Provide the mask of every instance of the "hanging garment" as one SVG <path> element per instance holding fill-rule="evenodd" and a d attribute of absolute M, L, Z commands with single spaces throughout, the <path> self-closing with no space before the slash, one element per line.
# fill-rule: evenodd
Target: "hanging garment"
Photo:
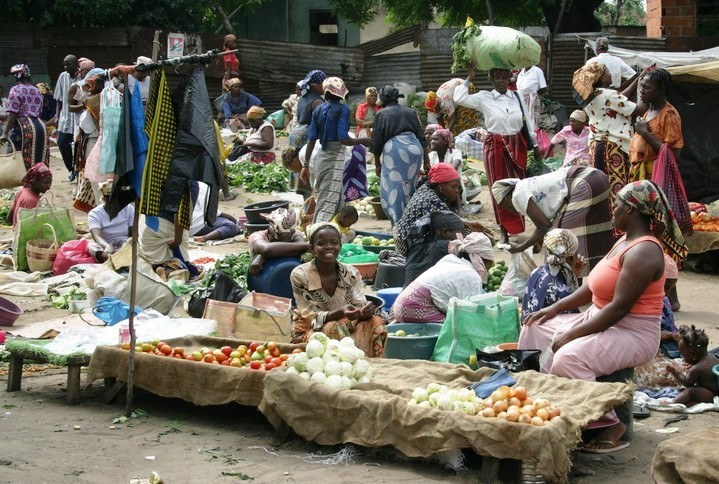
<path fill-rule="evenodd" d="M 115 168 L 117 152 L 116 148 L 118 140 L 119 128 L 120 120 L 122 116 L 122 94 L 115 88 L 111 82 L 107 82 L 101 94 L 101 114 L 102 136 L 100 151 L 100 163 L 99 170 L 100 174 L 110 174 L 115 172 Z"/>

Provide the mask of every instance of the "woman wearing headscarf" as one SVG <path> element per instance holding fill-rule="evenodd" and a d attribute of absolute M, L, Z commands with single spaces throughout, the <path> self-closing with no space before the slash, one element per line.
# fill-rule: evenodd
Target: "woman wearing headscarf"
<path fill-rule="evenodd" d="M 586 264 L 585 259 L 577 252 L 579 247 L 577 237 L 570 231 L 566 229 L 553 229 L 546 234 L 543 241 L 543 247 L 546 255 L 545 264 L 533 270 L 528 280 L 523 299 L 521 321 L 529 315 L 553 304 L 559 300 L 572 294 L 579 287 L 578 276 L 580 278 Z M 574 309 L 566 312 L 578 313 L 579 309 Z"/>
<path fill-rule="evenodd" d="M 626 368 L 633 368 L 647 363 L 656 355 L 660 340 L 660 322 L 663 304 L 665 279 L 664 250 L 683 258 L 688 253 L 683 237 L 669 206 L 665 195 L 655 183 L 645 180 L 628 184 L 618 193 L 613 216 L 615 229 L 625 234 L 591 272 L 585 283 L 571 295 L 527 317 L 519 339 L 519 348 L 539 349 L 549 353 L 542 371 L 560 376 L 591 381 Z M 612 411 L 588 427 L 602 429 L 581 449 L 593 453 L 608 453 L 626 448 L 629 444 L 620 440 L 626 428 Z M 588 304 L 592 305 L 581 314 L 559 314 Z"/>
<path fill-rule="evenodd" d="M 469 108 L 473 108 L 482 112 L 488 133 L 484 140 L 484 164 L 489 185 L 493 185 L 495 181 L 506 178 L 524 178 L 527 164 L 527 152 L 533 149 L 535 158 L 542 159 L 534 134 L 535 127 L 523 101 L 518 93 L 507 88 L 512 71 L 504 69 L 493 69 L 489 71 L 489 77 L 494 89 L 490 91 L 480 91 L 474 94 L 469 94 L 468 89 L 475 77 L 475 68 L 469 68 L 468 77 L 462 85 L 457 86 L 454 92 L 454 102 Z M 518 234 L 524 232 L 524 223 L 522 217 L 501 207 L 493 200 L 495 218 L 503 233 Z"/>
<path fill-rule="evenodd" d="M 256 275 L 263 271 L 265 263 L 270 259 L 282 257 L 297 256 L 299 265 L 299 256 L 308 251 L 309 246 L 301 233 L 297 229 L 297 216 L 295 211 L 291 209 L 279 208 L 268 214 L 262 214 L 269 224 L 267 230 L 254 232 L 248 238 L 249 251 L 253 259 L 250 268 L 250 274 Z"/>
<path fill-rule="evenodd" d="M 225 125 L 234 131 L 248 128 L 249 124 L 247 114 L 250 108 L 254 106 L 261 106 L 262 103 L 260 99 L 253 95 L 244 91 L 243 86 L 243 81 L 238 78 L 230 78 L 226 84 L 228 92 L 224 94 L 222 105 L 225 121 Z"/>
<path fill-rule="evenodd" d="M 315 144 L 319 141 L 321 148 L 316 156 L 313 191 L 316 203 L 313 222 L 330 222 L 344 204 L 343 189 L 343 176 L 345 165 L 346 146 L 355 146 L 361 144 L 370 145 L 371 138 L 352 138 L 349 134 L 349 123 L 350 111 L 344 100 L 348 91 L 343 81 L 335 76 L 323 80 L 323 88 L 325 92 L 325 101 L 313 112 L 306 152 L 311 154 L 314 150 Z M 309 160 L 305 161 L 299 177 L 306 182 L 310 178 Z"/>
<path fill-rule="evenodd" d="M 395 243 L 397 251 L 406 256 L 408 252 L 408 238 L 413 227 L 418 220 L 433 212 L 445 210 L 457 213 L 459 209 L 459 203 L 461 192 L 461 185 L 458 172 L 450 165 L 445 163 L 439 163 L 430 169 L 427 175 L 427 182 L 419 187 L 410 200 L 401 219 L 396 227 Z M 474 221 L 470 222 L 465 220 L 463 234 L 467 235 L 472 232 L 488 232 L 481 223 Z"/>
<path fill-rule="evenodd" d="M 440 323 L 444 322 L 449 301 L 452 297 L 462 299 L 483 293 L 483 286 L 487 281 L 487 271 L 493 265 L 494 255 L 491 242 L 486 235 L 479 233 L 471 233 L 465 238 L 460 233 L 458 238 L 449 242 L 448 247 L 449 253 L 433 266 L 420 275 L 401 292 L 393 306 L 393 313 L 397 322 L 425 322 Z"/>
<path fill-rule="evenodd" d="M 78 188 L 75 201 L 73 205 L 76 209 L 87 212 L 101 204 L 102 195 L 100 191 L 100 183 L 106 180 L 106 176 L 99 173 L 99 150 L 93 151 L 100 138 L 100 123 L 101 109 L 100 94 L 105 84 L 100 76 L 104 72 L 100 69 L 92 69 L 79 84 L 80 88 L 86 92 L 86 96 L 82 102 L 84 109 L 77 118 L 79 119 L 79 141 L 76 141 L 76 148 L 75 152 L 76 164 L 75 168 L 78 175 Z"/>
<path fill-rule="evenodd" d="M 293 315 L 292 343 L 305 343 L 314 332 L 321 332 L 333 339 L 340 340 L 345 337 L 351 337 L 358 348 L 364 351 L 368 357 L 383 357 L 387 333 L 385 321 L 372 303 L 367 301 L 363 290 L 364 286 L 358 270 L 353 266 L 339 262 L 338 257 L 341 246 L 341 236 L 337 227 L 331 224 L 319 223 L 310 229 L 310 250 L 314 256 L 313 260 L 297 267 L 292 271 L 290 278 L 297 309 Z"/>
<path fill-rule="evenodd" d="M 383 108 L 377 104 L 378 98 L 378 91 L 376 87 L 368 87 L 365 91 L 365 101 L 359 104 L 357 107 L 355 115 L 355 120 L 357 128 L 357 137 L 372 137 L 372 128 L 376 114 Z"/>
<path fill-rule="evenodd" d="M 464 182 L 462 178 L 463 160 L 462 152 L 453 146 L 453 137 L 450 130 L 442 128 L 436 128 L 428 139 L 430 148 L 428 154 L 430 167 L 440 163 L 448 163 L 459 173 L 462 190 L 461 199 L 461 207 L 465 207 L 467 203 Z M 425 133 L 428 131 L 425 127 Z"/>
<path fill-rule="evenodd" d="M 375 117 L 372 149 L 375 159 L 375 172 L 380 178 L 380 192 L 382 208 L 394 227 L 398 224 L 410 199 L 415 192 L 416 182 L 423 164 L 428 167 L 428 160 L 424 148 L 426 140 L 415 111 L 410 108 L 399 105 L 397 100 L 402 97 L 397 88 L 387 85 L 382 88 L 379 94 L 380 101 L 383 108 Z"/>
<path fill-rule="evenodd" d="M 47 129 L 45 125 L 39 118 L 43 103 L 43 97 L 37 87 L 32 84 L 30 69 L 26 64 L 17 64 L 10 69 L 16 80 L 16 84 L 10 89 L 6 108 L 7 120 L 0 138 L 0 146 L 11 140 L 15 149 L 21 151 L 26 170 L 36 163 L 43 163 L 49 166 L 49 146 Z"/>
<path fill-rule="evenodd" d="M 275 161 L 275 156 L 276 134 L 275 127 L 265 119 L 266 112 L 261 106 L 251 106 L 247 112 L 247 119 L 251 129 L 245 141 L 242 145 L 246 153 L 240 160 L 251 161 L 255 163 L 267 164 Z"/>
<path fill-rule="evenodd" d="M 599 170 L 590 167 L 576 166 L 569 166 L 541 176 L 527 178 L 522 180 L 516 178 L 499 180 L 492 187 L 492 196 L 496 204 L 509 213 L 513 212 L 530 218 L 535 226 L 534 232 L 521 244 L 510 243 L 509 251 L 513 253 L 521 252 L 541 242 L 547 232 L 554 227 L 571 230 L 578 239 L 580 253 L 588 258 L 588 265 L 584 275 L 596 265 L 612 246 L 614 239 L 612 235 L 611 214 L 609 210 L 609 188 L 607 176 Z M 503 239 L 508 234 L 502 233 Z"/>
<path fill-rule="evenodd" d="M 629 182 L 629 147 L 632 134 L 632 117 L 642 112 L 643 107 L 629 100 L 636 90 L 638 77 L 621 93 L 609 88 L 612 81 L 610 73 L 603 64 L 594 62 L 587 64 L 574 72 L 572 84 L 575 99 L 584 109 L 587 115 L 590 129 L 589 140 L 589 150 L 590 164 L 608 175 L 610 187 L 610 210 L 612 210 L 616 193 Z"/>
<path fill-rule="evenodd" d="M 9 214 L 10 221 L 14 227 L 17 220 L 17 214 L 21 208 L 31 209 L 37 207 L 41 195 L 48 191 L 52 184 L 52 172 L 44 163 L 37 163 L 30 168 L 22 180 L 23 186 L 15 195 Z"/>

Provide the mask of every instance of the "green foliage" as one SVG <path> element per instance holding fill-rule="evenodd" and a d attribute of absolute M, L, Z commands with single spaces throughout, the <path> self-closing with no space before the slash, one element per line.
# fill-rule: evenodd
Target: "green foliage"
<path fill-rule="evenodd" d="M 481 30 L 479 26 L 472 22 L 471 24 L 466 26 L 454 35 L 451 43 L 451 47 L 453 58 L 453 63 L 451 69 L 452 72 L 457 72 L 458 70 L 466 68 L 473 63 L 469 53 L 466 48 L 468 39 L 481 35 Z"/>
<path fill-rule="evenodd" d="M 236 254 L 228 254 L 223 259 L 217 260 L 213 269 L 209 270 L 202 282 L 201 287 L 208 289 L 214 287 L 217 273 L 222 272 L 236 282 L 244 291 L 248 291 L 247 281 L 247 277 L 250 265 L 252 261 L 249 252 L 243 252 Z"/>
<path fill-rule="evenodd" d="M 377 14 L 377 9 L 379 5 L 379 0 L 328 0 L 332 6 L 335 13 L 349 22 L 362 27 L 369 23 Z"/>
<path fill-rule="evenodd" d="M 248 161 L 244 161 L 227 165 L 227 170 L 229 183 L 233 186 L 242 186 L 247 192 L 262 193 L 269 193 L 279 191 L 287 191 L 289 183 L 289 171 L 278 163 L 271 163 L 264 165 Z"/>
<path fill-rule="evenodd" d="M 646 24 L 646 12 L 642 0 L 607 0 L 595 11 L 594 15 L 600 21 L 603 26 L 641 26 Z"/>

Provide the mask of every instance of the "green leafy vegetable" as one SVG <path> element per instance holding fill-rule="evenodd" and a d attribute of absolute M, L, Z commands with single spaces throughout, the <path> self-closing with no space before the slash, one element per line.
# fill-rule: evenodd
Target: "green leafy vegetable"
<path fill-rule="evenodd" d="M 221 272 L 234 280 L 243 290 L 247 291 L 247 276 L 252 259 L 249 252 L 243 252 L 238 254 L 229 254 L 215 262 L 215 267 L 208 272 L 202 283 L 202 288 L 210 288 L 214 286 L 217 272 Z"/>
<path fill-rule="evenodd" d="M 472 38 L 479 36 L 481 34 L 481 30 L 479 26 L 475 24 L 472 20 L 468 18 L 465 27 L 458 32 L 452 37 L 452 41 L 450 45 L 453 57 L 453 63 L 451 68 L 451 72 L 454 73 L 459 70 L 469 67 L 472 63 L 470 54 L 467 49 L 467 41 Z"/>
<path fill-rule="evenodd" d="M 367 173 L 368 192 L 372 196 L 380 196 L 380 178 L 373 172 L 375 171 L 371 171 Z M 376 159 L 375 162 L 379 162 Z"/>
<path fill-rule="evenodd" d="M 248 192 L 262 193 L 281 192 L 288 190 L 289 182 L 289 171 L 277 163 L 271 163 L 264 165 L 248 161 L 245 161 L 227 165 L 227 170 L 229 183 L 233 186 L 242 186 Z"/>

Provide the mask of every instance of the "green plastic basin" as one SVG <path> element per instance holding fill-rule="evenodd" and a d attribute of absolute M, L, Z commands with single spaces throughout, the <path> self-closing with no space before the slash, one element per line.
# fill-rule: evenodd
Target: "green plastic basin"
<path fill-rule="evenodd" d="M 388 336 L 385 348 L 385 357 L 396 359 L 411 359 L 430 360 L 442 325 L 437 323 L 396 323 L 387 326 Z M 391 334 L 403 329 L 408 336 L 394 336 Z M 409 336 L 412 334 L 418 334 L 421 336 Z"/>

